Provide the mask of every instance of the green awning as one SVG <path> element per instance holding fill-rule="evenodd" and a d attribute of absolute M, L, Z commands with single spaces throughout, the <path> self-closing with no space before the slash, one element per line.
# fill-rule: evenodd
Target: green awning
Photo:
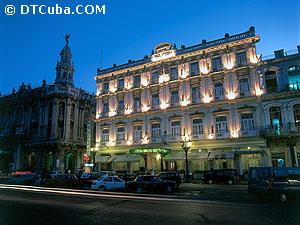
<path fill-rule="evenodd" d="M 133 149 L 129 150 L 129 153 L 132 154 L 139 154 L 152 153 L 167 154 L 171 152 L 171 150 L 170 149 L 162 148 L 135 148 L 137 149 Z"/>

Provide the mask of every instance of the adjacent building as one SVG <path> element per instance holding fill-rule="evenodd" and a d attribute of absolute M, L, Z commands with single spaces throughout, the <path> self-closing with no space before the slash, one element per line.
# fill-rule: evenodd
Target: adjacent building
<path fill-rule="evenodd" d="M 44 79 L 41 86 L 37 88 L 33 88 L 29 85 L 22 84 L 17 91 L 13 90 L 11 94 L 0 97 L 0 160 L 1 169 L 20 170 L 28 170 L 39 171 L 43 169 L 64 171 L 69 170 L 73 172 L 83 167 L 83 155 L 94 140 L 94 132 L 95 96 L 79 88 L 74 87 L 73 77 L 74 73 L 74 68 L 71 51 L 69 45 L 69 35 L 66 35 L 66 43 L 60 53 L 60 59 L 57 63 L 56 68 L 56 78 L 54 84 L 47 84 Z"/>
<path fill-rule="evenodd" d="M 256 54 L 256 45 L 261 38 L 255 34 L 255 28 L 251 26 L 248 31 L 234 35 L 225 34 L 223 38 L 211 41 L 204 40 L 195 46 L 177 48 L 176 45 L 164 42 L 156 46 L 150 55 L 136 61 L 130 60 L 125 64 L 97 70 L 96 81 L 97 86 L 96 99 L 96 147 L 92 150 L 96 151 L 95 161 L 99 169 L 122 171 L 133 173 L 142 169 L 152 170 L 185 170 L 185 155 L 182 146 L 188 146 L 189 173 L 221 168 L 237 168 L 240 174 L 247 173 L 250 166 L 298 166 L 300 150 L 300 47 L 294 52 L 275 51 L 275 55 L 266 59 Z"/>

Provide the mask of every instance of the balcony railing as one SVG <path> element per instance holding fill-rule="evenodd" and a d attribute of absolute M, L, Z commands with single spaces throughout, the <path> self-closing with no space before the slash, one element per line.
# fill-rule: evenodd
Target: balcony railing
<path fill-rule="evenodd" d="M 261 129 L 260 131 L 260 135 L 263 136 L 267 137 L 278 136 L 287 136 L 295 134 L 300 135 L 300 124 L 285 124 L 281 126 L 269 126 Z"/>

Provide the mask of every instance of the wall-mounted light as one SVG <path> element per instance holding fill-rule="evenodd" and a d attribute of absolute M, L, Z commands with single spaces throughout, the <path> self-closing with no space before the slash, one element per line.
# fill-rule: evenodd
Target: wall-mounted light
<path fill-rule="evenodd" d="M 227 98 L 230 100 L 232 100 L 236 98 L 236 94 L 234 92 L 230 92 L 227 94 Z"/>
<path fill-rule="evenodd" d="M 133 143 L 134 142 L 130 139 L 129 138 L 126 142 L 127 145 L 132 145 Z"/>
<path fill-rule="evenodd" d="M 167 109 L 168 108 L 170 104 L 168 103 L 163 102 L 160 104 L 160 108 L 163 109 Z"/>
<path fill-rule="evenodd" d="M 231 137 L 234 138 L 238 138 L 239 137 L 239 133 L 236 131 L 232 131 L 231 133 Z"/>
<path fill-rule="evenodd" d="M 150 110 L 150 106 L 146 105 L 142 105 L 141 110 L 143 111 L 141 112 L 146 112 Z"/>
<path fill-rule="evenodd" d="M 256 96 L 261 96 L 263 94 L 263 90 L 259 88 L 256 88 L 255 91 Z"/>
<path fill-rule="evenodd" d="M 109 117 L 112 117 L 116 115 L 118 113 L 115 111 L 110 111 L 109 113 Z"/>
<path fill-rule="evenodd" d="M 129 109 L 125 109 L 124 113 L 126 114 L 124 115 L 128 115 L 132 113 L 133 111 L 131 108 Z"/>
<path fill-rule="evenodd" d="M 210 133 L 208 135 L 208 139 L 214 139 L 214 134 Z"/>
<path fill-rule="evenodd" d="M 204 95 L 203 100 L 204 103 L 210 103 L 211 101 L 211 97 L 208 95 Z"/>

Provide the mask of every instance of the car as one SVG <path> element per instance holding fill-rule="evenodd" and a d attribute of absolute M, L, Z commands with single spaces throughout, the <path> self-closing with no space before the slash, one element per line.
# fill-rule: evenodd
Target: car
<path fill-rule="evenodd" d="M 53 177 L 46 179 L 45 184 L 46 186 L 55 187 L 65 187 L 78 188 L 80 187 L 80 183 L 76 176 L 73 174 L 60 174 Z"/>
<path fill-rule="evenodd" d="M 160 179 L 164 181 L 175 181 L 178 187 L 181 183 L 181 178 L 180 174 L 176 171 L 167 171 L 165 172 L 161 172 L 159 175 Z"/>
<path fill-rule="evenodd" d="M 249 167 L 248 188 L 248 192 L 259 197 L 263 196 L 268 197 L 274 197 L 282 202 L 286 202 L 289 199 L 298 199 L 300 196 L 300 168 L 296 167 Z"/>
<path fill-rule="evenodd" d="M 93 181 L 99 179 L 101 177 L 98 173 L 94 172 L 84 172 L 80 177 L 79 181 L 81 186 L 84 188 L 90 188 L 92 184 Z"/>
<path fill-rule="evenodd" d="M 235 183 L 238 179 L 238 174 L 236 169 L 213 169 L 209 171 L 206 171 L 203 176 L 203 182 L 206 183 L 212 184 L 215 183 L 224 183 L 231 184 Z"/>
<path fill-rule="evenodd" d="M 149 192 L 163 193 L 165 192 L 169 193 L 177 190 L 179 188 L 178 187 L 175 181 L 164 181 L 159 178 L 159 176 L 153 175 L 138 175 L 134 181 L 132 181 L 128 182 L 127 186 L 127 190 L 130 192 L 134 192 L 138 193 Z"/>
<path fill-rule="evenodd" d="M 29 185 L 33 185 L 35 184 L 37 179 L 38 179 L 38 175 L 35 173 L 24 173 L 26 174 L 16 175 L 10 180 L 10 183 L 17 184 L 22 185 L 20 184 Z"/>
<path fill-rule="evenodd" d="M 116 190 L 123 190 L 123 192 L 126 188 L 126 182 L 117 176 L 113 176 L 107 175 L 108 176 L 104 176 L 92 182 L 91 189 L 104 191 L 107 190 L 111 190 L 109 191 Z"/>
<path fill-rule="evenodd" d="M 98 173 L 102 178 L 102 176 L 106 176 L 111 175 L 112 176 L 117 174 L 113 171 L 99 171 Z"/>

